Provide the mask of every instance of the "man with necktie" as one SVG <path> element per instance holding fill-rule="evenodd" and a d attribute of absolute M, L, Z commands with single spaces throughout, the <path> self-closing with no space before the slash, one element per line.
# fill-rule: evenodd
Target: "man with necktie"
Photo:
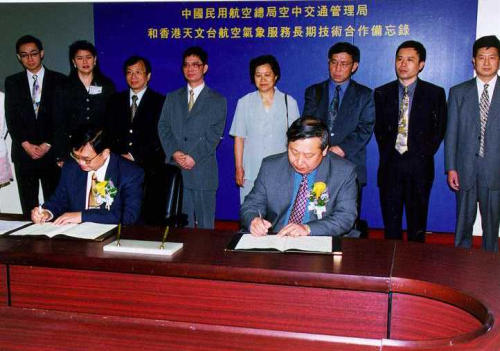
<path fill-rule="evenodd" d="M 124 62 L 123 70 L 128 87 L 129 88 L 112 96 L 108 104 L 106 116 L 107 130 L 111 137 L 112 141 L 111 147 L 113 152 L 119 154 L 143 167 L 145 172 L 145 184 L 148 200 L 143 203 L 141 219 L 148 224 L 160 224 L 155 222 L 164 215 L 164 200 L 166 192 L 166 186 L 165 175 L 163 171 L 165 157 L 158 134 L 158 124 L 164 101 L 165 96 L 153 90 L 149 85 L 152 74 L 152 68 L 150 63 L 146 58 L 138 56 L 131 56 Z"/>
<path fill-rule="evenodd" d="M 41 40 L 30 35 L 20 37 L 16 44 L 16 51 L 17 57 L 24 69 L 23 71 L 7 77 L 5 81 L 5 103 L 6 119 L 12 139 L 12 155 L 22 210 L 25 217 L 29 218 L 31 209 L 39 204 L 39 184 L 41 181 L 44 198 L 48 199 L 54 191 L 59 180 L 60 170 L 56 163 L 52 147 L 53 143 L 53 97 L 56 86 L 66 77 L 62 74 L 51 70 L 41 65 L 45 54 Z"/>
<path fill-rule="evenodd" d="M 435 85 L 419 79 L 418 76 L 425 66 L 426 50 L 421 43 L 414 41 L 406 41 L 397 48 L 395 58 L 395 68 L 397 79 L 380 87 L 375 90 L 376 121 L 375 132 L 379 150 L 378 186 L 386 239 L 402 240 L 403 236 L 402 227 L 404 209 L 406 213 L 407 227 L 407 240 L 425 242 L 425 237 L 430 193 L 434 179 L 434 155 L 438 150 L 443 139 L 446 128 L 446 98 L 444 89 Z"/>
<path fill-rule="evenodd" d="M 496 36 L 485 36 L 476 40 L 473 46 L 473 56 L 472 60 L 477 77 L 451 88 L 448 103 L 448 126 L 445 138 L 445 163 L 448 184 L 457 196 L 457 219 L 455 237 L 455 246 L 460 247 L 470 248 L 472 244 L 472 230 L 476 217 L 478 201 L 480 210 L 483 235 L 482 246 L 484 250 L 498 252 L 498 241 L 500 218 L 500 140 L 499 136 L 500 128 L 500 88 L 497 84 L 498 78 L 500 42 Z"/>
<path fill-rule="evenodd" d="M 353 164 L 334 153 L 328 151 L 328 129 L 323 122 L 314 117 L 301 117 L 292 124 L 287 133 L 287 152 L 270 156 L 264 159 L 253 189 L 246 198 L 240 209 L 240 220 L 243 228 L 248 229 L 255 237 L 274 232 L 281 236 L 291 236 L 322 235 L 337 236 L 346 234 L 352 229 L 357 215 L 356 199 L 357 195 L 356 172 Z"/>
<path fill-rule="evenodd" d="M 367 183 L 366 158 L 366 146 L 371 137 L 375 122 L 375 114 L 374 103 L 371 89 L 356 82 L 351 78 L 358 68 L 360 60 L 360 52 L 359 48 L 347 42 L 338 42 L 329 49 L 328 56 L 328 63 L 330 78 L 323 82 L 311 86 L 306 89 L 303 116 L 312 116 L 320 119 L 328 126 L 330 147 L 329 151 L 345 158 L 355 164 L 358 180 L 358 217 L 361 211 L 362 189 Z M 360 221 L 359 216 L 355 227 L 363 231 L 362 236 L 367 236 L 366 222 Z"/>
<path fill-rule="evenodd" d="M 60 182 L 53 196 L 41 206 L 33 208 L 31 212 L 31 220 L 36 223 L 41 223 L 55 219 L 54 224 L 66 224 L 86 222 L 91 222 L 109 224 L 134 224 L 140 216 L 144 176 L 143 169 L 134 163 L 110 151 L 110 142 L 106 132 L 95 126 L 83 124 L 76 130 L 71 139 L 71 159 L 63 164 Z"/>
<path fill-rule="evenodd" d="M 190 47 L 183 54 L 182 70 L 188 86 L 167 94 L 158 126 L 159 135 L 166 157 L 164 162 L 176 165 L 181 168 L 183 180 L 182 212 L 188 216 L 188 227 L 214 229 L 216 193 L 218 186 L 218 167 L 216 157 L 216 149 L 223 134 L 227 111 L 227 103 L 224 97 L 206 85 L 204 78 L 208 70 L 208 55 L 201 47 Z"/>

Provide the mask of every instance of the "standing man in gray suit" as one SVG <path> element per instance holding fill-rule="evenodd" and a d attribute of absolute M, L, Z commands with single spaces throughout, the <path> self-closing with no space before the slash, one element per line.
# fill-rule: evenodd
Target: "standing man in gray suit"
<path fill-rule="evenodd" d="M 264 159 L 253 188 L 240 208 L 240 218 L 243 228 L 247 229 L 255 236 L 265 235 L 269 232 L 276 232 L 280 236 L 292 236 L 323 235 L 338 236 L 349 232 L 352 228 L 357 215 L 356 201 L 357 191 L 355 166 L 343 158 L 328 151 L 328 131 L 323 122 L 313 117 L 303 117 L 296 120 L 290 127 L 287 133 L 287 152 L 270 156 Z"/>
<path fill-rule="evenodd" d="M 313 116 L 320 119 L 328 126 L 330 147 L 329 151 L 345 158 L 355 164 L 358 178 L 358 217 L 361 211 L 362 189 L 367 183 L 366 156 L 366 146 L 372 135 L 375 123 L 375 107 L 371 89 L 354 81 L 351 76 L 357 71 L 360 60 L 360 52 L 359 48 L 347 42 L 339 42 L 332 46 L 328 53 L 329 79 L 320 83 L 311 86 L 306 89 L 303 116 Z M 363 236 L 367 236 L 366 223 L 358 218 L 356 228 L 361 230 Z"/>
<path fill-rule="evenodd" d="M 218 186 L 218 167 L 215 153 L 224 129 L 227 111 L 227 103 L 225 97 L 205 85 L 204 77 L 208 70 L 208 55 L 201 47 L 190 47 L 183 54 L 182 70 L 188 86 L 167 94 L 158 126 L 159 135 L 166 157 L 166 162 L 174 164 L 181 168 L 183 177 L 183 213 L 188 214 L 188 227 L 209 228 L 214 228 L 216 193 Z"/>
<path fill-rule="evenodd" d="M 498 239 L 500 219 L 500 94 L 500 88 L 497 84 L 499 64 L 500 42 L 496 36 L 486 36 L 476 40 L 473 46 L 473 62 L 477 77 L 451 88 L 448 103 L 448 124 L 445 140 L 445 160 L 448 184 L 452 190 L 457 193 L 457 220 L 455 238 L 455 246 L 470 248 L 472 243 L 472 230 L 476 217 L 478 201 L 482 219 L 483 239 L 482 244 L 483 250 L 498 252 Z"/>

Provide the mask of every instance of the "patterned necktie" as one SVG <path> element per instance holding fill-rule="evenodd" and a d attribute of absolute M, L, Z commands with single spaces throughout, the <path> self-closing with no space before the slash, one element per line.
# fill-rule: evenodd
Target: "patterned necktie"
<path fill-rule="evenodd" d="M 409 112 L 409 100 L 408 87 L 405 86 L 404 89 L 403 96 L 401 100 L 400 108 L 399 112 L 398 131 L 395 147 L 398 152 L 402 154 L 408 150 L 407 144 L 408 134 Z"/>
<path fill-rule="evenodd" d="M 97 177 L 95 172 L 92 172 L 91 177 L 91 186 L 89 191 L 88 200 L 88 209 L 96 208 L 100 207 L 99 206 L 97 202 L 96 189 L 97 181 Z"/>
<path fill-rule="evenodd" d="M 337 85 L 335 89 L 334 95 L 332 100 L 329 106 L 328 115 L 327 125 L 330 132 L 331 134 L 333 130 L 334 123 L 337 117 L 339 108 L 339 96 L 341 88 L 341 86 Z"/>
<path fill-rule="evenodd" d="M 191 89 L 189 92 L 190 95 L 188 105 L 188 111 L 191 111 L 193 107 L 194 103 L 194 90 Z"/>
<path fill-rule="evenodd" d="M 480 100 L 480 137 L 479 156 L 484 158 L 484 153 L 485 135 L 486 127 L 488 116 L 490 104 L 489 96 L 488 91 L 489 84 L 485 84 Z"/>
<path fill-rule="evenodd" d="M 294 202 L 288 223 L 294 223 L 301 224 L 306 210 L 307 205 L 307 201 L 309 193 L 308 184 L 307 174 L 302 175 L 302 179 Z"/>
<path fill-rule="evenodd" d="M 133 121 L 134 118 L 136 114 L 138 106 L 137 104 L 138 96 L 136 95 L 134 95 L 130 98 L 132 99 L 131 112 L 131 120 Z"/>
<path fill-rule="evenodd" d="M 39 109 L 40 103 L 40 87 L 38 83 L 38 77 L 37 75 L 33 75 L 33 79 L 32 94 L 32 101 L 34 109 L 35 115 L 37 117 Z"/>

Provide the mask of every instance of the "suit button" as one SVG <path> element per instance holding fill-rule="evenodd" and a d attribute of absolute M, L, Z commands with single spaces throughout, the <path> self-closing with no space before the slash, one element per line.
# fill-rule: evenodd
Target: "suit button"
<path fill-rule="evenodd" d="M 89 117 L 86 117 L 87 120 L 89 120 Z"/>
<path fill-rule="evenodd" d="M 86 110 L 89 111 L 90 109 L 91 108 L 87 107 Z"/>
<path fill-rule="evenodd" d="M 475 156 L 479 156 L 478 152 L 477 154 L 476 152 Z"/>
<path fill-rule="evenodd" d="M 91 101 L 87 98 L 86 101 L 87 102 Z"/>
<path fill-rule="evenodd" d="M 187 137 L 186 138 L 185 136 L 184 141 L 187 141 Z"/>
<path fill-rule="evenodd" d="M 129 146 L 132 146 L 134 144 L 131 142 L 130 141 Z"/>
<path fill-rule="evenodd" d="M 133 130 L 131 128 L 129 132 L 132 133 L 133 133 Z"/>

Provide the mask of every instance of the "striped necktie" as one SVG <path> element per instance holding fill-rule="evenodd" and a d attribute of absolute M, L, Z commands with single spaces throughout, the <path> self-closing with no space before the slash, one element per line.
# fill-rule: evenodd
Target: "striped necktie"
<path fill-rule="evenodd" d="M 489 111 L 490 103 L 488 91 L 489 84 L 485 84 L 480 100 L 480 137 L 479 156 L 484 158 L 484 153 L 485 137 L 486 127 Z"/>
<path fill-rule="evenodd" d="M 301 181 L 292 209 L 288 223 L 292 223 L 301 224 L 303 220 L 307 205 L 307 201 L 309 193 L 308 184 L 307 174 L 304 174 Z"/>
<path fill-rule="evenodd" d="M 131 112 L 131 120 L 133 121 L 134 118 L 136 114 L 138 107 L 137 103 L 138 97 L 137 95 L 134 95 L 130 98 L 132 99 Z"/>

